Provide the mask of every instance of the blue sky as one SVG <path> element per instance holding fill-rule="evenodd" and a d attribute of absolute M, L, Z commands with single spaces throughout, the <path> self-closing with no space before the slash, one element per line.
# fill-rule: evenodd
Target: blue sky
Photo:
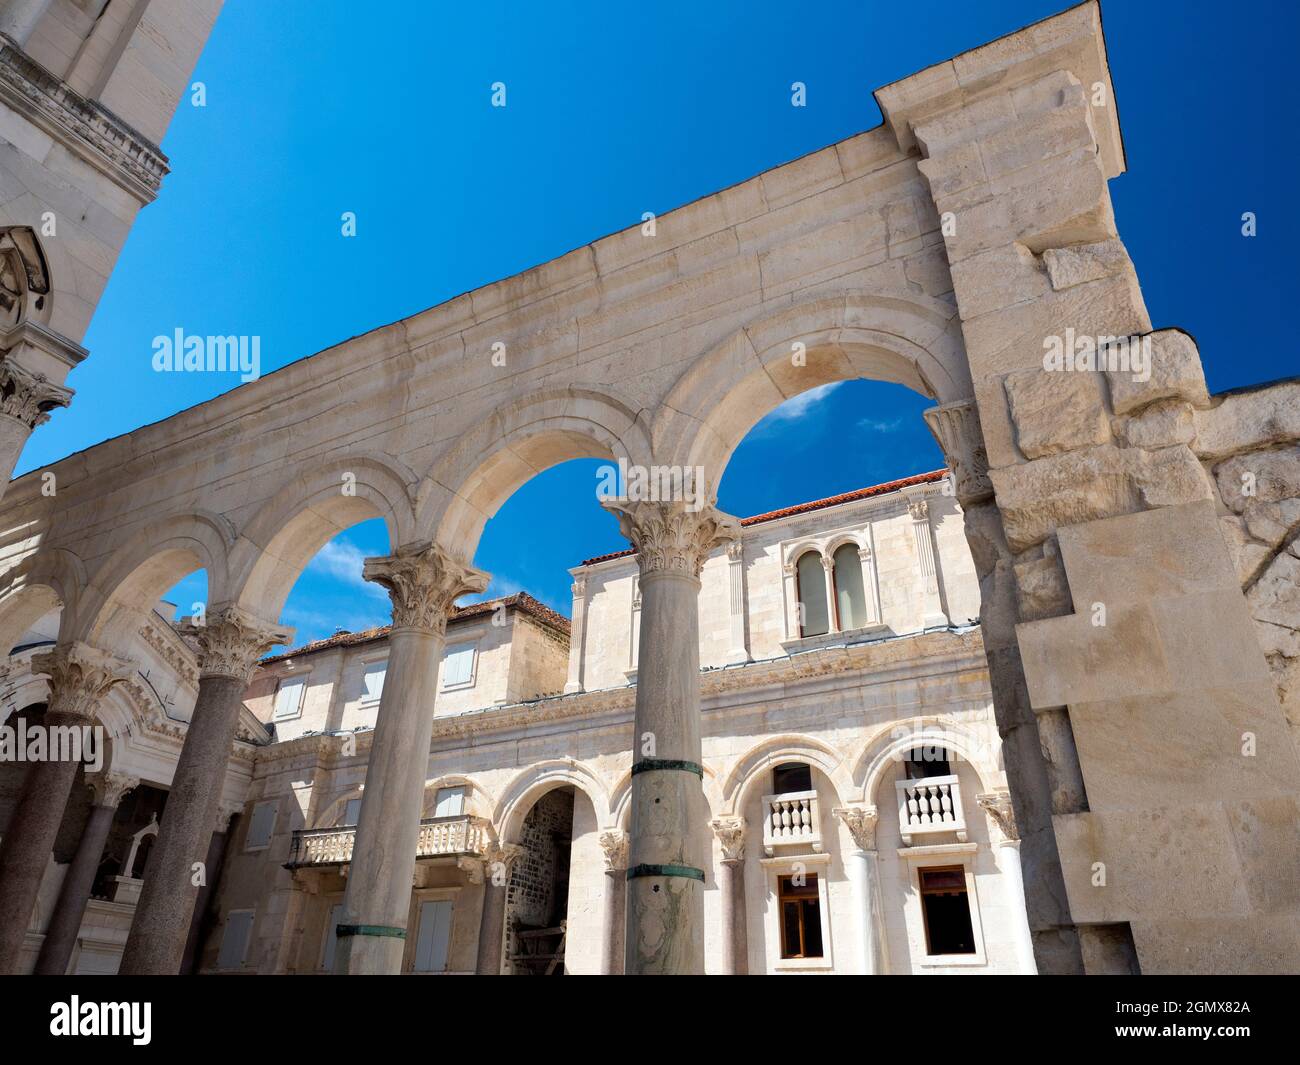
<path fill-rule="evenodd" d="M 679 3 L 632 6 L 593 2 L 454 4 L 396 0 L 377 18 L 344 0 L 228 0 L 194 76 L 206 84 L 207 106 L 182 104 L 163 145 L 174 166 L 158 201 L 141 213 L 85 340 L 92 356 L 73 374 L 74 403 L 32 437 L 19 473 L 211 398 L 234 383 L 221 375 L 152 373 L 152 337 L 173 332 L 260 335 L 264 372 L 635 223 L 880 123 L 870 90 L 1070 6 L 1059 0 Z M 1300 16 L 1290 2 L 1108 0 L 1102 10 L 1130 171 L 1111 184 L 1120 233 L 1135 260 L 1155 325 L 1180 325 L 1197 337 L 1212 391 L 1300 373 L 1289 327 L 1298 226 L 1291 203 L 1298 152 L 1291 118 L 1300 108 L 1293 53 Z M 895 386 L 854 382 L 797 399 L 762 422 L 736 453 L 720 492 L 723 509 L 745 515 L 940 465 L 940 456 L 917 414 L 927 402 Z M 567 613 L 570 565 L 625 544 L 593 498 L 593 463 L 574 462 L 549 471 L 520 490 L 487 527 L 475 561 L 497 577 L 493 593 L 524 588 Z M 307 569 L 284 612 L 304 639 L 387 620 L 386 600 L 360 581 L 360 558 L 387 550 L 384 528 L 371 522 L 347 532 Z M 204 595 L 198 574 L 175 589 L 183 608 Z M 488 106 L 494 81 L 507 83 L 508 108 Z M 1242 212 L 1257 213 L 1259 236 L 1240 236 Z M 790 84 L 807 84 L 807 107 L 789 106 Z M 339 235 L 343 211 L 357 213 L 357 237 Z"/>

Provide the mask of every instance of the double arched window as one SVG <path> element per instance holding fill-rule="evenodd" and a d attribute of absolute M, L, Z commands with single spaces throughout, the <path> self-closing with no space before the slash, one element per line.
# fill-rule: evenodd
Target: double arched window
<path fill-rule="evenodd" d="M 800 610 L 800 637 L 809 637 L 864 628 L 875 620 L 868 608 L 861 550 L 856 542 L 846 542 L 837 548 L 829 558 L 817 550 L 811 549 L 800 555 L 796 563 L 797 591 Z"/>

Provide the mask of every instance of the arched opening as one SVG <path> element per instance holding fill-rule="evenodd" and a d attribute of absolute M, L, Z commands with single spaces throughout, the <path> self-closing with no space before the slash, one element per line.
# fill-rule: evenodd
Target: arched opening
<path fill-rule="evenodd" d="M 829 607 L 826 596 L 826 583 L 821 553 L 815 551 L 807 551 L 800 556 L 796 564 L 800 613 L 800 631 L 803 636 L 814 636 L 829 632 L 830 620 Z"/>
<path fill-rule="evenodd" d="M 846 543 L 837 548 L 832 556 L 833 568 L 833 585 L 835 590 L 837 621 L 841 631 L 859 629 L 865 626 L 870 619 L 867 610 L 862 567 L 861 550 L 856 543 Z"/>

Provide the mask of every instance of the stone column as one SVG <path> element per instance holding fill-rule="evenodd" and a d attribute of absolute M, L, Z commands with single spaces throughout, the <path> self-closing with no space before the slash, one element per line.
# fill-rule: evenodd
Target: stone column
<path fill-rule="evenodd" d="M 492 844 L 486 852 L 482 865 L 484 894 L 481 914 L 476 969 L 476 975 L 499 975 L 501 968 L 506 901 L 511 872 L 514 862 L 524 853 L 524 848 L 516 844 Z"/>
<path fill-rule="evenodd" d="M 1018 967 L 1021 974 L 1037 974 L 1031 931 L 1029 927 L 1020 857 L 1020 839 L 1010 795 L 1005 792 L 977 796 L 978 805 L 985 810 L 991 820 L 998 828 L 1000 836 L 996 843 L 999 856 L 998 867 L 1004 882 L 1009 912 L 1012 917 Z"/>
<path fill-rule="evenodd" d="M 33 763 L 0 848 L 0 974 L 19 972 L 24 939 L 39 889 L 76 775 L 79 759 L 42 760 Z M 32 671 L 50 676 L 50 694 L 43 722 L 50 743 L 59 729 L 91 729 L 97 706 L 113 687 L 129 678 L 133 671 L 129 664 L 83 643 L 72 643 L 32 656 Z"/>
<path fill-rule="evenodd" d="M 396 974 L 400 971 L 416 858 L 420 815 L 429 756 L 438 673 L 444 646 L 447 615 L 456 597 L 486 588 L 488 576 L 450 558 L 440 546 L 426 541 L 400 547 L 393 555 L 366 560 L 363 574 L 386 589 L 393 603 L 387 672 L 378 714 L 340 924 L 335 962 L 336 973 Z"/>
<path fill-rule="evenodd" d="M 828 616 L 827 620 L 828 628 L 828 633 L 836 633 L 840 630 L 838 614 L 838 606 L 833 569 L 834 565 L 833 559 L 822 555 L 820 560 L 824 573 L 825 598 Z"/>
<path fill-rule="evenodd" d="M 605 889 L 606 895 L 603 913 L 601 975 L 622 975 L 624 970 L 625 928 L 626 913 L 628 834 L 620 829 L 600 833 L 600 843 L 604 853 L 606 882 Z"/>
<path fill-rule="evenodd" d="M 584 690 L 585 623 L 586 601 L 586 574 L 575 574 L 572 586 L 572 598 L 571 645 L 567 683 L 564 688 L 564 694 L 578 693 Z"/>
<path fill-rule="evenodd" d="M 10 37 L 19 45 L 27 44 L 36 26 L 49 8 L 51 0 L 0 0 L 0 32 Z"/>
<path fill-rule="evenodd" d="M 933 530 L 930 522 L 928 501 L 919 498 L 909 500 L 908 507 L 924 590 L 924 609 L 923 628 L 946 627 L 950 622 L 944 610 L 940 590 Z"/>
<path fill-rule="evenodd" d="M 176 768 L 119 971 L 126 975 L 177 975 L 180 970 L 201 880 L 206 881 L 211 873 L 206 864 L 211 834 L 217 818 L 220 796 L 237 728 L 243 695 L 258 659 L 274 645 L 291 641 L 293 631 L 268 624 L 229 604 L 210 611 L 203 625 L 189 625 L 189 631 L 200 643 L 200 675 L 198 695 Z"/>
<path fill-rule="evenodd" d="M 737 539 L 727 543 L 731 645 L 727 660 L 734 664 L 748 663 L 751 659 L 746 640 L 747 600 L 745 589 L 743 540 Z"/>
<path fill-rule="evenodd" d="M 739 536 L 739 524 L 709 506 L 693 511 L 683 502 L 623 501 L 605 504 L 618 515 L 621 529 L 638 551 L 642 607 L 635 717 L 625 971 L 629 974 L 703 974 L 703 904 L 706 806 L 703 798 L 699 709 L 699 572 L 714 546 Z"/>
<path fill-rule="evenodd" d="M 723 850 L 721 881 L 721 897 L 723 940 L 723 975 L 748 975 L 747 919 L 745 877 L 745 843 L 746 823 L 741 816 L 726 816 L 712 820 L 710 825 Z"/>
<path fill-rule="evenodd" d="M 10 356 L 0 357 L 0 497 L 4 493 L 22 450 L 34 428 L 49 420 L 49 412 L 60 406 L 67 406 L 73 393 L 71 389 L 52 383 L 44 374 L 25 369 Z"/>
<path fill-rule="evenodd" d="M 197 893 L 180 969 L 181 974 L 190 974 L 195 971 L 202 935 L 213 893 L 218 885 L 222 871 L 231 821 L 241 807 L 222 804 L 219 808 L 216 826 L 210 837 L 205 862 L 206 878 Z"/>
<path fill-rule="evenodd" d="M 858 918 L 858 940 L 860 973 L 867 975 L 883 975 L 887 973 L 887 958 L 876 842 L 877 810 L 875 806 L 854 806 L 834 809 L 833 813 L 845 824 L 853 838 L 855 847 L 845 864 L 852 887 Z"/>
<path fill-rule="evenodd" d="M 65 975 L 74 950 L 84 913 L 115 814 L 122 798 L 139 784 L 139 779 L 118 773 L 103 772 L 88 780 L 95 793 L 95 799 L 72 862 L 67 871 L 34 969 L 35 975 Z"/>

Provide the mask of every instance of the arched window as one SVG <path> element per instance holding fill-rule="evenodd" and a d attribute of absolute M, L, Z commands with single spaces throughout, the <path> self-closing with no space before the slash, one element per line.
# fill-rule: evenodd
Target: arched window
<path fill-rule="evenodd" d="M 799 558 L 797 564 L 798 597 L 801 610 L 801 636 L 806 637 L 829 633 L 829 616 L 827 607 L 825 577 L 820 553 L 808 550 Z"/>
<path fill-rule="evenodd" d="M 862 566 L 857 543 L 846 543 L 835 551 L 833 557 L 837 614 L 840 631 L 849 631 L 865 627 L 870 620 L 867 615 Z"/>

